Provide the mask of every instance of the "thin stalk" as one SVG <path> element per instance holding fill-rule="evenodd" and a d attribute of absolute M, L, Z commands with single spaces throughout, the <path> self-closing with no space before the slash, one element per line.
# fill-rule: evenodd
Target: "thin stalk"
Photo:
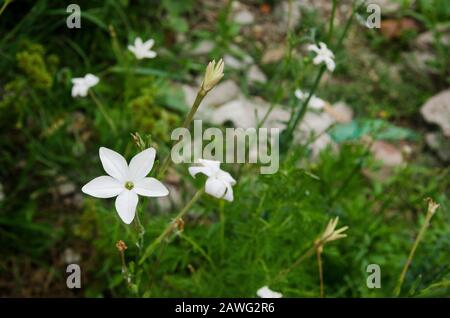
<path fill-rule="evenodd" d="M 163 232 L 147 247 L 144 253 L 139 262 L 140 265 L 150 256 L 158 245 L 173 231 L 174 227 L 174 222 L 170 222 Z M 189 210 L 196 201 L 201 197 L 204 192 L 204 188 L 201 189 L 197 191 L 197 192 L 192 198 L 178 214 L 175 218 L 175 221 L 182 218 Z"/>
<path fill-rule="evenodd" d="M 424 222 L 414 243 L 410 252 L 407 260 L 399 277 L 396 287 L 394 291 L 394 296 L 399 297 L 403 283 L 407 272 L 413 260 L 416 250 L 426 231 L 429 226 L 430 221 L 436 210 L 438 206 L 433 206 L 429 202 L 428 210 Z"/>
<path fill-rule="evenodd" d="M 13 0 L 5 0 L 5 1 L 0 9 L 0 16 L 1 16 L 3 12 L 4 12 L 7 7 Z"/>
<path fill-rule="evenodd" d="M 299 112 L 297 112 L 291 124 L 289 125 L 288 136 L 291 137 L 298 124 L 300 123 L 306 113 L 308 106 L 310 100 L 314 94 L 322 77 L 323 73 L 325 72 L 326 66 L 323 65 L 319 71 L 319 72 L 316 77 L 315 81 L 312 88 L 309 93 L 307 98 L 302 104 L 302 106 Z"/>
<path fill-rule="evenodd" d="M 137 246 L 140 252 L 144 244 L 144 241 L 145 229 L 141 222 L 139 215 L 139 211 L 136 212 L 136 216 L 135 218 L 138 231 L 138 239 Z"/>
<path fill-rule="evenodd" d="M 337 4 L 337 0 L 333 0 L 332 7 L 331 17 L 329 23 L 328 33 L 327 40 L 327 41 L 330 46 L 331 38 L 333 33 L 335 16 L 336 12 Z"/>
<path fill-rule="evenodd" d="M 333 234 L 334 233 L 330 233 L 330 234 L 320 239 L 315 240 L 310 248 L 305 251 L 293 264 L 286 269 L 280 271 L 274 279 L 273 282 L 275 282 L 279 280 L 285 276 L 298 266 L 306 259 L 310 257 L 314 254 L 315 251 L 320 250 L 322 249 L 325 243 Z"/>
<path fill-rule="evenodd" d="M 321 252 L 320 248 L 316 248 L 316 252 L 317 258 L 319 275 L 320 283 L 320 297 L 323 298 L 324 298 L 324 289 L 323 272 L 321 256 Z"/>
<path fill-rule="evenodd" d="M 219 200 L 220 207 L 219 209 L 221 225 L 220 248 L 221 257 L 223 260 L 225 245 L 224 241 L 225 239 L 225 223 L 224 204 L 224 200 Z"/>
<path fill-rule="evenodd" d="M 188 128 L 190 125 L 192 121 L 194 116 L 198 109 L 204 97 L 206 96 L 207 92 L 201 87 L 198 92 L 195 100 L 191 109 L 185 119 L 182 126 L 184 128 Z M 157 178 L 162 178 L 170 163 L 170 152 L 169 152 L 164 160 L 158 173 Z"/>
<path fill-rule="evenodd" d="M 113 132 L 116 133 L 117 131 L 116 127 L 113 121 L 109 116 L 106 111 L 103 105 L 97 97 L 95 93 L 91 90 L 89 90 L 89 94 L 96 105 L 102 114 L 102 115 L 105 119 Z"/>
<path fill-rule="evenodd" d="M 306 259 L 313 255 L 315 251 L 316 247 L 314 245 L 311 247 L 304 253 L 290 266 L 287 269 L 280 271 L 274 279 L 273 282 L 275 282 L 279 280 L 285 276 L 298 266 Z"/>

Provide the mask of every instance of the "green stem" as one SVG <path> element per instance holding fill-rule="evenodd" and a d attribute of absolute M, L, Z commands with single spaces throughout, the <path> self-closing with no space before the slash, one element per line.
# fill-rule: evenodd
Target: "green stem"
<path fill-rule="evenodd" d="M 144 253 L 139 262 L 139 265 L 142 265 L 145 260 L 150 256 L 158 245 L 173 231 L 174 227 L 174 223 L 170 222 L 163 232 L 147 247 Z M 196 194 L 193 197 L 179 213 L 175 218 L 175 221 L 182 218 L 189 210 L 192 206 L 201 196 L 204 192 L 204 188 L 198 190 Z"/>
<path fill-rule="evenodd" d="M 221 230 L 220 245 L 221 259 L 223 259 L 225 246 L 225 241 L 224 243 L 225 237 L 225 223 L 224 204 L 224 200 L 219 200 L 220 208 L 220 212 Z"/>
<path fill-rule="evenodd" d="M 301 121 L 306 113 L 310 99 L 311 99 L 315 92 L 325 71 L 326 67 L 324 64 L 319 71 L 319 72 L 316 77 L 315 81 L 312 88 L 309 93 L 307 99 L 302 103 L 302 107 L 300 109 L 293 118 L 294 118 L 288 126 L 288 137 L 292 137 L 293 132 Z"/>
<path fill-rule="evenodd" d="M 95 93 L 91 90 L 89 90 L 89 94 L 107 122 L 113 132 L 116 133 L 117 131 L 116 127 L 113 121 L 107 113 L 103 105 L 97 97 Z"/>
<path fill-rule="evenodd" d="M 329 46 L 331 46 L 330 44 L 331 42 L 334 26 L 335 15 L 336 11 L 337 4 L 337 0 L 333 0 L 332 7 L 331 17 L 329 22 L 329 26 L 327 40 Z"/>
<path fill-rule="evenodd" d="M 315 251 L 316 247 L 314 245 L 311 247 L 304 253 L 290 266 L 287 269 L 280 271 L 274 279 L 273 282 L 275 282 L 279 280 L 285 276 L 289 273 L 299 265 L 306 259 L 313 255 Z"/>
<path fill-rule="evenodd" d="M 13 0 L 5 0 L 5 1 L 0 9 L 0 17 L 4 11 L 7 7 Z"/>
<path fill-rule="evenodd" d="M 183 128 L 188 128 L 190 125 L 192 121 L 194 116 L 198 109 L 204 97 L 206 96 L 207 92 L 201 87 L 198 92 L 195 100 L 191 109 L 185 119 L 183 123 Z M 158 179 L 162 178 L 170 163 L 170 149 L 169 152 L 163 162 L 157 176 Z"/>
<path fill-rule="evenodd" d="M 428 210 L 425 220 L 413 245 L 408 257 L 408 258 L 399 277 L 396 287 L 394 291 L 394 296 L 398 297 L 400 294 L 403 283 L 407 272 L 413 260 L 416 250 L 426 231 L 429 225 L 431 219 L 434 214 L 435 213 Z"/>

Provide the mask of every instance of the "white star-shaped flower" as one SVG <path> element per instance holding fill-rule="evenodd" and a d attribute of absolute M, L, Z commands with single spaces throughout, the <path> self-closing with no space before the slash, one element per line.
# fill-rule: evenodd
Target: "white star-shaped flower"
<path fill-rule="evenodd" d="M 328 49 L 326 44 L 320 41 L 319 46 L 315 45 L 309 45 L 307 50 L 315 52 L 317 54 L 313 61 L 314 64 L 317 65 L 323 63 L 325 63 L 327 68 L 330 72 L 333 72 L 335 68 L 334 55 L 332 51 Z"/>
<path fill-rule="evenodd" d="M 283 295 L 281 293 L 273 291 L 267 286 L 265 286 L 257 290 L 257 296 L 259 296 L 261 298 L 282 298 Z"/>
<path fill-rule="evenodd" d="M 323 100 L 313 95 L 310 99 L 308 106 L 309 106 L 314 109 L 319 110 L 324 108 L 326 104 L 327 103 Z M 310 93 L 303 93 L 300 89 L 296 89 L 295 91 L 295 95 L 298 99 L 302 101 L 306 100 L 309 94 Z"/>
<path fill-rule="evenodd" d="M 134 54 L 136 58 L 140 60 L 140 59 L 149 58 L 149 59 L 154 58 L 158 55 L 156 52 L 151 50 L 154 44 L 154 40 L 150 39 L 145 42 L 143 42 L 141 38 L 137 37 L 134 42 L 134 45 L 128 45 L 128 49 Z"/>
<path fill-rule="evenodd" d="M 120 217 L 124 223 L 129 224 L 133 221 L 138 203 L 138 195 L 150 197 L 159 197 L 168 195 L 169 191 L 162 183 L 154 178 L 146 177 L 151 170 L 154 163 L 156 152 L 154 148 L 149 148 L 139 153 L 132 158 L 129 166 L 123 156 L 112 150 L 104 147 L 100 147 L 99 152 L 100 160 L 105 171 L 108 175 L 97 177 L 82 187 L 82 191 L 87 194 L 99 198 L 109 198 L 116 197 L 115 206 Z"/>
<path fill-rule="evenodd" d="M 215 197 L 220 199 L 222 198 L 228 201 L 233 201 L 233 192 L 232 187 L 236 182 L 232 176 L 227 172 L 220 169 L 220 162 L 216 161 L 203 159 L 198 159 L 201 166 L 189 167 L 189 173 L 194 177 L 199 173 L 203 173 L 208 177 L 205 186 L 205 192 Z"/>
<path fill-rule="evenodd" d="M 89 89 L 99 83 L 99 78 L 96 76 L 92 74 L 88 73 L 83 77 L 77 78 L 73 78 L 72 81 L 73 86 L 72 89 L 71 93 L 72 97 L 78 97 L 76 96 L 86 97 Z"/>

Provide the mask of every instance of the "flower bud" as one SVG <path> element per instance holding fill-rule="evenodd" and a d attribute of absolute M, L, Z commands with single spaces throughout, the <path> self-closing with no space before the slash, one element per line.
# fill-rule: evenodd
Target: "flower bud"
<path fill-rule="evenodd" d="M 224 67 L 224 63 L 222 59 L 220 59 L 217 64 L 215 60 L 214 60 L 210 62 L 209 63 L 206 69 L 204 79 L 201 86 L 204 91 L 207 92 L 209 91 L 220 81 L 224 74 L 223 71 Z"/>

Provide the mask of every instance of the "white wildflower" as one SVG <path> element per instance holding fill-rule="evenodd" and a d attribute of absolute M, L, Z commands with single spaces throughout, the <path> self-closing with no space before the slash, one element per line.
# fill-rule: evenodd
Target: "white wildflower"
<path fill-rule="evenodd" d="M 201 159 L 200 158 L 199 162 L 201 166 L 189 167 L 189 173 L 194 177 L 199 173 L 205 174 L 208 178 L 206 182 L 205 188 L 205 192 L 217 198 L 222 198 L 228 201 L 233 201 L 233 192 L 232 187 L 236 182 L 231 175 L 227 172 L 220 169 L 220 162 L 211 160 Z"/>
<path fill-rule="evenodd" d="M 169 191 L 162 183 L 154 178 L 146 177 L 153 167 L 156 153 L 155 149 L 149 148 L 139 153 L 132 158 L 129 166 L 123 156 L 116 152 L 102 146 L 99 151 L 100 159 L 103 167 L 108 175 L 97 177 L 82 187 L 82 191 L 87 194 L 99 198 L 109 198 L 116 197 L 115 206 L 120 217 L 124 223 L 129 224 L 133 221 L 138 203 L 138 195 L 150 197 L 159 197 L 168 195 Z"/>

